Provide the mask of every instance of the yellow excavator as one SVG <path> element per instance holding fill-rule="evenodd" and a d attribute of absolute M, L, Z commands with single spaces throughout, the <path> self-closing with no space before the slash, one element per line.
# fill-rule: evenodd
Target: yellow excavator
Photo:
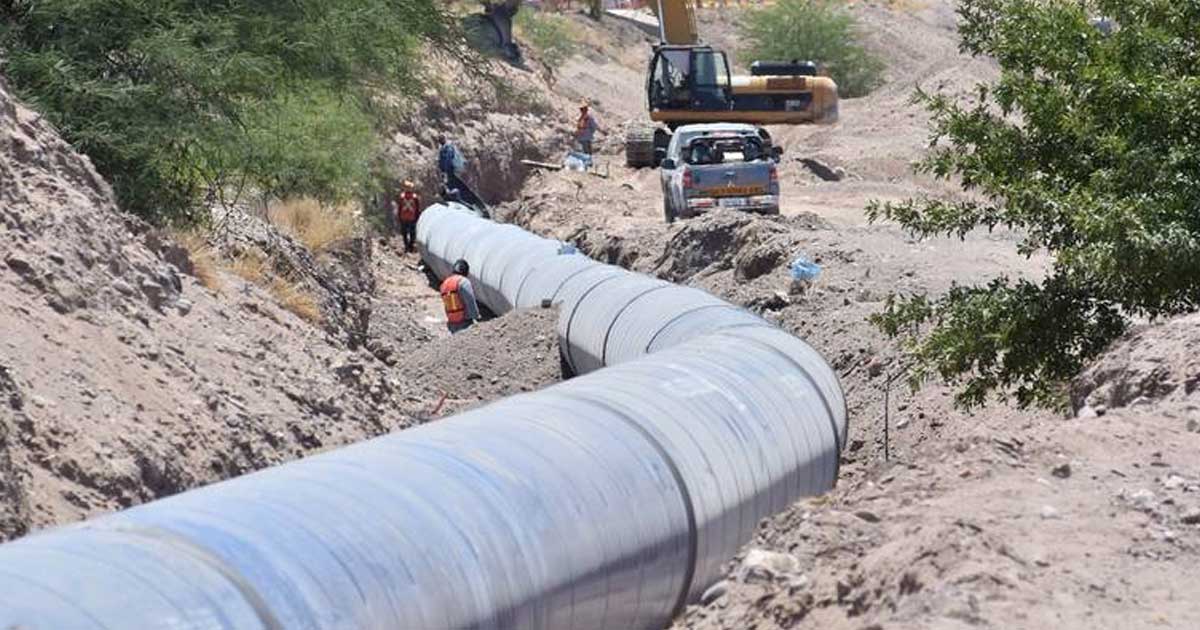
<path fill-rule="evenodd" d="M 757 61 L 751 64 L 749 76 L 731 76 L 726 54 L 700 42 L 696 25 L 694 0 L 650 0 L 649 6 L 658 18 L 660 42 L 653 47 L 646 84 L 650 120 L 661 125 L 637 124 L 630 126 L 625 139 L 626 164 L 636 167 L 657 165 L 669 142 L 673 129 L 684 124 L 712 122 L 742 122 L 760 125 L 773 124 L 831 124 L 838 119 L 838 88 L 830 77 L 817 76 L 815 63 L 798 61 L 782 62 Z"/>

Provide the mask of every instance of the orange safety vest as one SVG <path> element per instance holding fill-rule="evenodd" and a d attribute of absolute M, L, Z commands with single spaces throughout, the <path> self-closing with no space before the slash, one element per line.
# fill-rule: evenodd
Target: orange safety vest
<path fill-rule="evenodd" d="M 419 197 L 415 192 L 409 191 L 404 191 L 400 195 L 398 203 L 398 217 L 400 222 L 407 223 L 412 223 L 417 221 L 419 208 Z"/>
<path fill-rule="evenodd" d="M 460 285 L 463 279 L 461 275 L 451 275 L 442 282 L 440 291 L 448 323 L 452 325 L 466 322 L 466 308 L 460 294 Z"/>

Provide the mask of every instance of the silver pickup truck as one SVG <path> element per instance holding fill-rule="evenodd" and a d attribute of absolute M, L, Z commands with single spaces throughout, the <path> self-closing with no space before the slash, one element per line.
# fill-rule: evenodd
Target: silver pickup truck
<path fill-rule="evenodd" d="M 664 217 L 669 224 L 679 217 L 690 217 L 715 208 L 730 208 L 767 214 L 778 214 L 780 190 L 776 166 L 783 149 L 773 145 L 766 131 L 753 125 L 736 123 L 715 123 L 680 126 L 674 133 L 661 164 L 661 179 L 664 197 Z"/>

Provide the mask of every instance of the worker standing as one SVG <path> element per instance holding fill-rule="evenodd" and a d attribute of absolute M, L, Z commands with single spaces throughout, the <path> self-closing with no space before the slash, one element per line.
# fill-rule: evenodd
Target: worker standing
<path fill-rule="evenodd" d="M 468 328 L 479 319 L 478 305 L 469 278 L 469 265 L 464 259 L 458 259 L 453 266 L 453 274 L 447 277 L 441 284 L 440 291 L 447 319 L 447 327 L 452 334 Z"/>
<path fill-rule="evenodd" d="M 420 205 L 421 201 L 419 196 L 415 191 L 414 182 L 407 180 L 402 183 L 402 190 L 397 199 L 397 216 L 406 254 L 414 251 L 416 228 L 421 209 Z"/>
<path fill-rule="evenodd" d="M 465 167 L 465 161 L 460 151 L 446 136 L 439 136 L 438 168 L 444 177 L 446 188 L 462 191 L 464 187 L 460 177 Z"/>
<path fill-rule="evenodd" d="M 593 151 L 593 143 L 594 137 L 599 128 L 594 116 L 591 113 L 588 101 L 583 101 L 580 106 L 580 112 L 576 127 L 576 140 L 582 153 L 591 155 Z"/>

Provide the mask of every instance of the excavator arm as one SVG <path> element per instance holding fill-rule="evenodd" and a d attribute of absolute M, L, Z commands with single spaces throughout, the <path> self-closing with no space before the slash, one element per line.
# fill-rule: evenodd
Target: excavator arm
<path fill-rule="evenodd" d="M 699 43 L 699 38 L 695 15 L 695 0 L 650 0 L 648 3 L 651 10 L 659 19 L 660 43 L 671 45 L 694 45 Z"/>

